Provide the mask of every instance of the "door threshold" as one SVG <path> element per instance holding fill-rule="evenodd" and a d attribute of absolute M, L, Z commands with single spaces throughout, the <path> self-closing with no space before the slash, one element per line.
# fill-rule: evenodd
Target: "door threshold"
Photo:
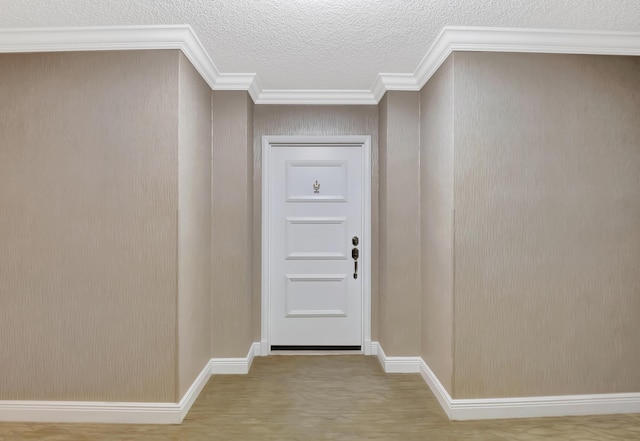
<path fill-rule="evenodd" d="M 354 351 L 361 351 L 361 345 L 271 345 L 271 350 L 298 351 L 339 351 L 343 350 Z"/>
<path fill-rule="evenodd" d="M 309 356 L 318 355 L 322 356 L 345 355 L 363 355 L 363 352 L 360 350 L 333 350 L 329 351 L 325 350 L 297 350 L 293 351 L 289 350 L 271 350 L 269 355 L 284 356 Z"/>
<path fill-rule="evenodd" d="M 346 355 L 363 354 L 362 349 L 360 345 L 348 346 L 325 346 L 303 345 L 294 346 L 284 345 L 272 345 L 270 354 L 275 355 Z"/>

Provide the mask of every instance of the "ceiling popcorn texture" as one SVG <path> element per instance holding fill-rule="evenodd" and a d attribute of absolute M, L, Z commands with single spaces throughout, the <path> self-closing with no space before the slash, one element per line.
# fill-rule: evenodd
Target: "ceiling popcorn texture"
<path fill-rule="evenodd" d="M 99 0 L 0 0 L 0 28 L 190 24 L 222 73 L 257 73 L 263 89 L 313 89 L 354 90 L 371 89 L 378 73 L 413 73 L 440 31 L 445 26 L 479 26 L 625 31 L 640 31 L 640 1 L 636 0 L 474 0 L 165 0 Z"/>

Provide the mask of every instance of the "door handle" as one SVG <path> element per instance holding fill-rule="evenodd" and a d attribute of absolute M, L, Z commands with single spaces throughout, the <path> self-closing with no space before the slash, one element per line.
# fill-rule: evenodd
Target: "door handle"
<path fill-rule="evenodd" d="M 357 279 L 358 275 L 358 265 L 359 251 L 358 249 L 354 247 L 352 250 L 352 257 L 354 260 L 354 271 L 353 278 L 356 279 Z"/>

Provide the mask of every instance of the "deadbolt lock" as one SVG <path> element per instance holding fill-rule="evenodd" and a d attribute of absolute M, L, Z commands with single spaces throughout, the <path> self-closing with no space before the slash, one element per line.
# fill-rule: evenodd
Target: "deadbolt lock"
<path fill-rule="evenodd" d="M 357 236 L 353 236 L 352 241 L 353 246 L 357 246 L 359 243 L 359 238 Z"/>

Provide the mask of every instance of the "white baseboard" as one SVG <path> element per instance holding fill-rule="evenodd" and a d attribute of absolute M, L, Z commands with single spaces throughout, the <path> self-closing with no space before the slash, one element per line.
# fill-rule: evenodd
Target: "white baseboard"
<path fill-rule="evenodd" d="M 0 401 L 0 421 L 5 422 L 79 423 L 151 424 L 177 424 L 181 423 L 209 379 L 211 372 L 211 366 L 208 362 L 182 398 L 179 403 L 109 402 L 67 401 Z"/>
<path fill-rule="evenodd" d="M 253 357 L 251 358 L 250 365 L 251 366 L 254 357 L 263 355 L 262 354 L 262 343 L 260 342 L 253 342 L 251 346 L 251 347 L 253 350 Z"/>
<path fill-rule="evenodd" d="M 503 398 L 491 399 L 454 399 L 451 404 L 452 414 L 451 419 L 458 420 L 547 417 L 638 413 L 640 413 L 640 393 L 624 393 L 620 394 L 604 394 L 534 397 Z"/>
<path fill-rule="evenodd" d="M 70 401 L 20 401 L 14 400 L 0 401 L 0 422 L 80 423 L 150 424 L 180 424 L 185 417 L 212 375 L 223 374 L 237 374 L 248 373 L 254 357 L 260 348 L 260 343 L 252 343 L 246 358 L 214 358 L 208 362 L 182 398 L 179 403 L 109 402 Z"/>
<path fill-rule="evenodd" d="M 252 343 L 246 358 L 215 358 L 210 360 L 178 403 L 97 402 L 77 401 L 0 401 L 0 422 L 91 423 L 145 424 L 180 424 L 211 376 L 221 374 L 248 374 L 254 357 L 260 354 L 261 342 Z M 376 355 L 386 373 L 420 373 L 449 418 L 453 420 L 466 420 L 614 414 L 623 413 L 640 413 L 640 393 L 605 394 L 535 397 L 476 399 L 453 399 L 435 375 L 421 357 L 387 357 L 379 343 L 371 342 L 371 355 Z"/>
<path fill-rule="evenodd" d="M 175 403 L 96 402 L 80 401 L 1 401 L 0 406 L 0 422 L 7 422 L 72 423 L 106 423 L 129 424 L 179 424 L 182 419 L 180 405 Z"/>
<path fill-rule="evenodd" d="M 372 354 L 376 353 L 383 368 L 386 373 L 419 373 L 421 357 L 387 357 L 382 348 L 379 342 L 372 342 Z"/>
<path fill-rule="evenodd" d="M 246 357 L 242 358 L 215 358 L 211 359 L 211 375 L 230 374 L 247 374 L 249 371 L 255 355 L 260 353 L 260 343 L 254 342 L 251 345 Z"/>
<path fill-rule="evenodd" d="M 211 359 L 194 381 L 178 404 L 179 408 L 179 420 L 176 422 L 166 423 L 169 424 L 174 424 L 181 423 L 189 411 L 203 389 L 211 377 Z"/>
<path fill-rule="evenodd" d="M 420 373 L 448 417 L 453 420 L 469 420 L 569 416 L 628 413 L 640 413 L 640 393 L 605 394 L 557 396 L 477 399 L 453 399 L 437 377 L 421 357 L 387 357 L 379 342 L 371 342 L 371 355 L 377 355 L 385 373 Z"/>
<path fill-rule="evenodd" d="M 640 393 L 577 395 L 504 398 L 470 399 L 453 399 L 425 362 L 421 358 L 420 373 L 450 419 L 455 420 L 499 419 L 516 418 L 548 417 L 632 413 L 640 413 Z"/>
<path fill-rule="evenodd" d="M 452 415 L 452 410 L 451 406 L 452 400 L 451 396 L 433 372 L 422 358 L 420 360 L 419 372 L 429 387 L 444 411 L 450 419 L 454 419 Z"/>

